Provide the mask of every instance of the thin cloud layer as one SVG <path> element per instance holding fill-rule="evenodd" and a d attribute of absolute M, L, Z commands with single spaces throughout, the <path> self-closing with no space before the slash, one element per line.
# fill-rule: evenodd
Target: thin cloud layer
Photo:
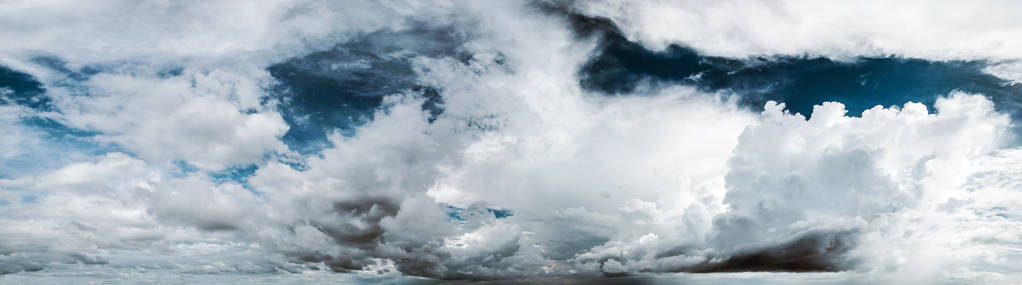
<path fill-rule="evenodd" d="M 251 3 L 55 3 L 12 2 L 0 9 L 0 40 L 13 43 L 0 48 L 0 275 L 0 281 L 74 282 L 97 278 L 123 278 L 158 282 L 198 282 L 243 275 L 273 282 L 426 282 L 419 279 L 578 282 L 746 280 L 789 282 L 869 280 L 877 283 L 1006 282 L 1019 277 L 1019 155 L 1010 61 L 1020 57 L 1011 50 L 1019 25 L 1003 14 L 1013 5 L 971 4 L 970 9 L 992 13 L 981 23 L 954 16 L 948 25 L 935 11 L 923 10 L 901 23 L 881 17 L 904 9 L 870 4 L 849 11 L 798 2 L 697 3 L 390 1 L 381 3 L 302 1 Z M 815 84 L 844 86 L 867 81 L 875 85 L 836 95 L 802 90 Z M 917 82 L 886 88 L 885 76 L 918 71 Z M 910 95 L 858 98 L 872 91 L 903 91 Z M 931 42 L 948 31 L 960 31 L 939 45 Z M 842 76 L 820 76 L 804 70 L 829 70 Z M 956 79 L 927 85 L 927 76 Z M 601 88 L 599 84 L 625 84 L 628 88 Z M 839 81 L 862 71 L 851 83 Z M 822 34 L 822 27 L 844 27 Z"/>

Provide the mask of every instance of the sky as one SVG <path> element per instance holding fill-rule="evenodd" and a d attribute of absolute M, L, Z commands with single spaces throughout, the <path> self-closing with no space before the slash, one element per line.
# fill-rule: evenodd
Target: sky
<path fill-rule="evenodd" d="M 861 1 L 399 0 L 373 1 L 276 0 L 256 1 L 0 0 L 0 284 L 62 284 L 100 282 L 136 284 L 521 284 L 1012 284 L 1022 277 L 1022 6 L 1018 1 Z"/>

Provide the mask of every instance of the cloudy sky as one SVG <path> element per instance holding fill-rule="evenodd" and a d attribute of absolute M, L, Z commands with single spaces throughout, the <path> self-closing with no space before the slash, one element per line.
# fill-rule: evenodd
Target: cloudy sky
<path fill-rule="evenodd" d="M 0 284 L 65 284 L 101 281 L 148 283 L 390 283 L 485 282 L 721 284 L 734 283 L 1009 284 L 1022 278 L 1022 53 L 1022 1 L 670 1 L 268 0 L 264 1 L 0 0 Z"/>

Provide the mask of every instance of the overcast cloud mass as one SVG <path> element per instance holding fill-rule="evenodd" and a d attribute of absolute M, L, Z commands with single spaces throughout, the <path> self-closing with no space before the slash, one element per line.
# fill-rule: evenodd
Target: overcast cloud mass
<path fill-rule="evenodd" d="M 193 284 L 362 283 L 418 284 L 479 282 L 653 284 L 1011 284 L 1022 279 L 1022 16 L 1022 1 L 522 1 L 402 0 L 370 1 L 270 0 L 264 1 L 0 0 L 0 284 L 76 284 L 88 282 Z"/>

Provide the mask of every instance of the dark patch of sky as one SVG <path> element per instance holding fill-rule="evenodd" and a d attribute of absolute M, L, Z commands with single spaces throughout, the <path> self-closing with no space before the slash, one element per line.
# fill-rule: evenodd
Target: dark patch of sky
<path fill-rule="evenodd" d="M 781 56 L 738 59 L 702 55 L 690 48 L 675 43 L 660 51 L 650 50 L 636 42 L 629 41 L 613 23 L 606 19 L 590 17 L 554 9 L 553 12 L 564 13 L 579 37 L 599 37 L 599 46 L 579 71 L 580 84 L 585 89 L 611 95 L 630 94 L 643 84 L 689 85 L 708 92 L 729 91 L 737 95 L 740 104 L 759 110 L 770 100 L 785 103 L 789 110 L 809 116 L 813 106 L 830 101 L 836 101 L 844 104 L 850 116 L 858 116 L 863 111 L 878 105 L 887 107 L 912 102 L 924 103 L 933 111 L 932 106 L 936 99 L 955 90 L 983 94 L 992 100 L 1000 112 L 1011 114 L 1014 119 L 1022 118 L 1022 100 L 1018 99 L 1022 91 L 1022 86 L 984 72 L 987 61 L 935 61 L 896 57 L 860 57 L 850 61 L 839 61 L 823 57 L 801 56 Z"/>
<path fill-rule="evenodd" d="M 52 110 L 51 99 L 45 95 L 45 89 L 42 83 L 38 81 L 32 75 L 15 70 L 4 66 L 0 66 L 0 105 L 4 105 L 13 104 L 25 106 L 34 109 L 44 111 Z"/>
<path fill-rule="evenodd" d="M 402 93 L 409 93 L 424 97 L 423 109 L 431 114 L 431 121 L 442 112 L 442 98 L 437 87 L 424 84 L 418 81 L 412 62 L 415 56 L 438 57 L 453 57 L 466 62 L 471 56 L 460 47 L 464 37 L 451 29 L 431 29 L 422 28 L 399 32 L 374 32 L 336 46 L 329 50 L 316 52 L 270 66 L 268 70 L 279 83 L 270 92 L 283 103 L 280 111 L 291 128 L 282 140 L 292 148 L 303 153 L 315 152 L 327 146 L 326 135 L 335 128 L 345 135 L 352 135 L 355 128 L 371 120 L 374 112 L 380 107 L 384 96 Z"/>

